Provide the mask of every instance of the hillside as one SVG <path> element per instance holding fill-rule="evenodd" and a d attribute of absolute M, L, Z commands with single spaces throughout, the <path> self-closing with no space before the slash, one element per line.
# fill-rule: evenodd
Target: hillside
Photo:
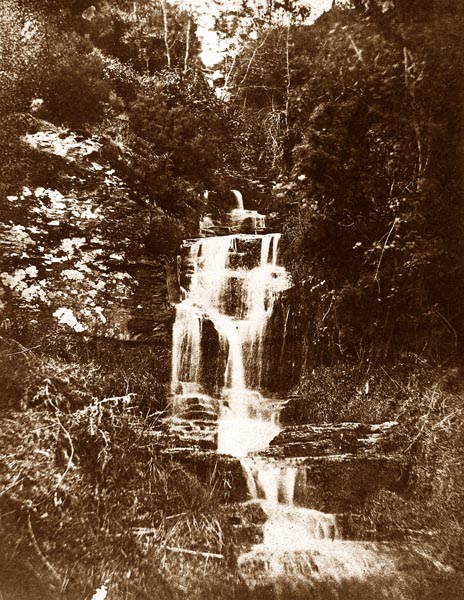
<path fill-rule="evenodd" d="M 0 594 L 4 599 L 243 598 L 372 598 L 374 594 L 405 599 L 461 598 L 464 530 L 464 369 L 463 117 L 464 13 L 459 3 L 361 0 L 337 3 L 312 24 L 307 2 L 245 2 L 213 20 L 219 39 L 228 40 L 213 85 L 212 70 L 202 65 L 198 13 L 178 2 L 55 0 L 6 0 L 0 9 L 0 443 Z M 288 523 L 323 545 L 289 552 L 276 539 L 293 543 Z"/>

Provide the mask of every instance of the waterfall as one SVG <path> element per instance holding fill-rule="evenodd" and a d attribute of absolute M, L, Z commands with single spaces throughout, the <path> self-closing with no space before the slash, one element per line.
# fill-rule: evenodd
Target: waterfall
<path fill-rule="evenodd" d="M 236 201 L 237 205 L 235 208 L 237 210 L 244 210 L 243 196 L 241 192 L 237 190 L 234 189 L 230 191 L 233 195 Z"/>
<path fill-rule="evenodd" d="M 286 269 L 279 262 L 280 233 L 237 233 L 194 240 L 190 245 L 188 259 L 190 278 L 183 301 L 177 305 L 173 336 L 172 390 L 174 413 L 180 415 L 191 399 L 195 398 L 196 406 L 208 405 L 208 393 L 215 395 L 210 404 L 219 405 L 217 441 L 218 452 L 239 457 L 246 478 L 251 499 L 262 504 L 268 518 L 264 532 L 264 544 L 272 547 L 281 542 L 295 548 L 302 541 L 325 538 L 333 539 L 338 534 L 334 516 L 294 506 L 294 493 L 298 470 L 296 466 L 257 456 L 279 432 L 279 402 L 265 397 L 266 383 L 262 366 L 268 358 L 264 355 L 266 328 L 278 296 L 291 285 Z M 231 216 L 265 218 L 254 211 L 245 211 L 240 191 L 232 190 L 238 204 Z M 206 338 L 207 323 L 212 324 L 216 335 L 213 339 Z M 207 376 L 213 369 L 215 377 L 214 386 L 207 385 Z M 276 347 L 279 357 L 283 351 Z"/>
<path fill-rule="evenodd" d="M 243 196 L 239 190 L 231 190 L 236 202 L 236 206 L 230 211 L 230 216 L 235 227 L 241 227 L 243 223 L 249 222 L 253 231 L 261 230 L 265 228 L 265 216 L 254 210 L 249 210 L 244 208 Z"/>
<path fill-rule="evenodd" d="M 260 394 L 266 383 L 259 380 L 257 386 L 250 388 L 249 384 L 263 360 L 263 342 L 266 324 L 271 315 L 277 295 L 289 287 L 289 279 L 285 268 L 278 265 L 278 247 L 280 233 L 262 235 L 248 234 L 237 234 L 199 239 L 192 244 L 189 251 L 189 261 L 193 269 L 191 280 L 183 301 L 177 305 L 173 336 L 172 392 L 175 397 L 186 393 L 186 383 L 192 392 L 192 383 L 197 393 L 204 393 L 201 377 L 202 367 L 202 326 L 206 319 L 212 322 L 224 348 L 228 348 L 226 361 L 223 369 L 224 385 L 221 394 L 228 412 L 243 418 L 268 410 Z"/>
<path fill-rule="evenodd" d="M 316 541 L 340 539 L 341 535 L 338 528 L 336 516 L 307 508 L 294 506 L 294 494 L 298 468 L 281 462 L 259 458 L 242 458 L 241 462 L 247 482 L 249 492 L 252 500 L 261 502 L 262 506 L 268 517 L 264 529 L 263 546 L 269 549 L 282 550 L 300 550 L 312 548 Z"/>

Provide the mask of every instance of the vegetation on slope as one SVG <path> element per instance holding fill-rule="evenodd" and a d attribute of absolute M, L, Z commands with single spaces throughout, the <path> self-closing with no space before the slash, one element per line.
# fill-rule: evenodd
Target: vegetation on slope
<path fill-rule="evenodd" d="M 259 39 L 247 48 L 236 75 L 235 101 L 245 104 L 248 117 L 260 121 L 271 138 L 273 176 L 279 180 L 272 192 L 285 217 L 286 258 L 298 286 L 295 299 L 306 328 L 309 361 L 326 363 L 343 358 L 387 360 L 408 351 L 433 359 L 461 353 L 464 318 L 462 307 L 464 250 L 462 240 L 463 211 L 462 150 L 462 72 L 464 60 L 460 34 L 464 17 L 462 8 L 454 3 L 436 1 L 433 6 L 407 2 L 358 2 L 355 7 L 338 7 L 308 27 L 294 19 L 270 30 L 264 28 Z"/>
<path fill-rule="evenodd" d="M 233 100 L 245 106 L 247 117 L 261 125 L 268 153 L 260 153 L 261 168 L 268 168 L 275 183 L 272 190 L 273 206 L 283 214 L 285 258 L 296 285 L 283 303 L 283 318 L 292 348 L 287 366 L 296 385 L 288 413 L 294 422 L 361 421 L 398 419 L 405 439 L 401 449 L 412 462 L 408 496 L 376 499 L 371 507 L 375 526 L 409 530 L 434 528 L 438 549 L 450 560 L 463 563 L 462 485 L 464 413 L 462 395 L 464 246 L 462 241 L 463 215 L 463 46 L 460 38 L 464 17 L 463 7 L 451 2 L 381 2 L 371 1 L 336 7 L 308 28 L 293 13 L 273 27 L 264 27 L 256 42 L 251 41 L 238 62 Z"/>
<path fill-rule="evenodd" d="M 464 252 L 462 237 L 462 8 L 455 2 L 354 2 L 351 8 L 336 8 L 310 27 L 303 24 L 301 14 L 287 14 L 287 21 L 267 20 L 239 55 L 230 74 L 230 102 L 220 102 L 206 82 L 198 61 L 198 45 L 190 15 L 164 3 L 128 2 L 96 3 L 95 15 L 90 2 L 6 0 L 0 12 L 0 191 L 3 198 L 25 185 L 51 187 L 64 170 L 63 161 L 35 152 L 21 139 L 43 120 L 104 141 L 102 153 L 140 205 L 159 208 L 146 244 L 153 254 L 173 255 L 181 238 L 193 234 L 205 205 L 202 193 L 206 188 L 218 191 L 259 181 L 269 192 L 261 207 L 279 211 L 284 221 L 285 259 L 297 283 L 289 304 L 302 344 L 299 384 L 294 412 L 295 422 L 399 419 L 403 434 L 402 450 L 412 463 L 409 490 L 404 498 L 387 493 L 371 499 L 369 516 L 375 528 L 404 531 L 430 528 L 439 557 L 462 569 L 464 529 L 462 372 Z M 161 458 L 151 436 L 166 374 L 166 358 L 133 351 L 129 362 L 121 344 L 81 343 L 76 336 L 56 340 L 39 328 L 41 348 L 35 348 L 30 327 L 2 323 L 1 375 L 2 403 L 1 523 L 3 564 L 36 574 L 55 597 L 88 598 L 108 578 L 121 598 L 247 596 L 233 569 L 236 540 L 214 484 L 207 488 L 176 464 Z M 226 556 L 215 568 L 219 584 L 204 576 L 204 560 L 169 555 L 168 544 Z M 134 529 L 151 530 L 158 543 L 149 545 Z"/>

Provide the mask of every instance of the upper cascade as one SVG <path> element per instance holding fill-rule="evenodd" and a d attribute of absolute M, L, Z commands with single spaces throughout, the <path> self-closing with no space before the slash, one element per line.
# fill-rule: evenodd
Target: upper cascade
<path fill-rule="evenodd" d="M 267 387 L 265 353 L 270 352 L 266 341 L 266 331 L 277 297 L 291 285 L 287 271 L 279 262 L 280 233 L 234 233 L 227 235 L 202 238 L 186 242 L 188 253 L 182 279 L 184 298 L 177 306 L 173 335 L 172 387 L 174 414 L 185 415 L 203 413 L 218 415 L 218 451 L 241 457 L 266 448 L 271 439 L 280 431 L 278 423 L 279 403 L 261 396 Z M 248 211 L 244 208 L 242 195 L 236 190 L 232 190 L 237 206 L 231 211 L 232 218 L 248 218 L 251 213 L 258 215 L 255 211 Z"/>
<path fill-rule="evenodd" d="M 234 210 L 244 210 L 244 207 L 243 196 L 241 192 L 237 190 L 233 189 L 231 192 L 236 200 L 237 204 L 237 205 Z"/>
<path fill-rule="evenodd" d="M 256 413 L 260 399 L 259 391 L 266 387 L 263 378 L 263 342 L 266 324 L 271 314 L 277 296 L 291 285 L 285 267 L 278 265 L 279 233 L 258 235 L 254 234 L 237 234 L 200 239 L 193 242 L 189 250 L 190 276 L 183 301 L 177 305 L 173 336 L 172 392 L 177 400 L 186 394 L 203 394 L 206 390 L 205 380 L 212 379 L 204 360 L 207 353 L 206 324 L 212 325 L 218 343 L 217 351 L 225 358 L 214 378 L 213 393 L 226 400 L 226 408 L 244 417 L 247 412 Z M 248 407 L 244 412 L 240 407 L 244 402 Z"/>
<path fill-rule="evenodd" d="M 243 196 L 240 191 L 233 189 L 231 193 L 234 199 L 234 205 L 230 212 L 221 219 L 221 222 L 215 221 L 212 214 L 208 214 L 204 215 L 200 222 L 200 232 L 203 236 L 220 235 L 228 234 L 236 232 L 253 233 L 264 233 L 266 230 L 266 216 L 255 210 L 245 209 L 244 204 Z M 204 196 L 207 200 L 208 195 Z"/>

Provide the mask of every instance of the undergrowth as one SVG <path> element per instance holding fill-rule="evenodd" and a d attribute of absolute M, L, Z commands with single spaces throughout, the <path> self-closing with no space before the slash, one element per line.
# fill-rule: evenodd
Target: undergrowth
<path fill-rule="evenodd" d="M 48 336 L 41 336 L 39 345 L 34 338 L 19 341 L 0 336 L 0 387 L 2 398 L 0 409 L 11 408 L 41 407 L 47 397 L 52 396 L 58 407 L 70 409 L 84 406 L 94 398 L 116 397 L 132 394 L 137 396 L 138 406 L 146 411 L 162 408 L 165 404 L 168 374 L 163 366 L 169 362 L 157 349 L 149 345 L 91 338 L 84 341 L 77 336 L 65 335 L 57 336 L 54 332 Z"/>
<path fill-rule="evenodd" d="M 462 370 L 459 366 L 434 366 L 416 357 L 406 357 L 402 365 L 378 366 L 341 364 L 334 367 L 320 367 L 305 375 L 286 410 L 289 420 L 296 423 L 359 422 L 398 421 L 396 452 L 409 462 L 409 476 L 405 492 L 400 494 L 384 490 L 369 500 L 364 516 L 381 536 L 405 537 L 418 535 L 432 545 L 439 559 L 459 569 L 464 569 L 464 482 L 462 476 L 464 469 L 464 380 Z"/>
<path fill-rule="evenodd" d="M 24 594 L 24 581 L 35 581 L 29 598 L 46 597 L 43 586 L 51 598 L 88 599 L 106 580 L 110 581 L 113 598 L 174 597 L 207 597 L 196 589 L 200 580 L 210 589 L 216 585 L 201 572 L 205 566 L 205 553 L 209 571 L 228 571 L 234 556 L 235 534 L 220 500 L 222 485 L 215 470 L 204 483 L 184 467 L 162 454 L 156 434 L 159 427 L 161 400 L 155 395 L 160 386 L 152 385 L 151 401 L 131 383 L 145 369 L 144 386 L 151 387 L 151 377 L 159 376 L 159 368 L 150 373 L 150 357 L 144 361 L 141 352 L 135 356 L 111 351 L 108 344 L 93 342 L 93 348 L 71 342 L 48 348 L 49 354 L 43 352 L 46 341 L 38 348 L 2 338 L 0 357 L 0 387 L 2 399 L 0 410 L 0 446 L 3 450 L 0 465 L 0 580 L 20 580 Z"/>
<path fill-rule="evenodd" d="M 230 528 L 225 510 L 219 505 L 219 487 L 213 478 L 206 486 L 179 464 L 161 455 L 154 434 L 157 417 L 144 417 L 137 413 L 131 397 L 94 401 L 85 407 L 71 412 L 60 410 L 50 396 L 43 410 L 3 411 L 0 443 L 5 452 L 0 471 L 2 493 L 0 497 L 2 549 L 10 564 L 20 564 L 26 578 L 28 573 L 37 574 L 38 580 L 47 583 L 51 597 L 87 598 L 106 581 L 110 582 L 113 598 L 183 597 L 187 590 L 192 598 L 193 589 L 204 577 L 196 570 L 206 566 L 202 553 L 214 564 L 219 561 L 227 566 L 233 562 L 234 534 Z M 174 563 L 177 572 L 169 574 Z"/>
<path fill-rule="evenodd" d="M 116 352 L 111 363 L 109 345 L 79 346 L 72 340 L 65 345 L 49 345 L 49 351 L 2 339 L 0 386 L 2 396 L 0 442 L 3 453 L 0 463 L 0 579 L 20 585 L 25 600 L 47 599 L 88 600 L 106 581 L 113 600 L 153 598 L 205 600 L 212 598 L 262 600 L 283 597 L 278 588 L 250 588 L 241 576 L 236 560 L 247 544 L 230 505 L 223 504 L 223 483 L 215 470 L 205 482 L 165 454 L 156 433 L 161 430 L 161 401 L 154 396 L 150 410 L 147 399 L 124 385 L 124 377 L 112 375 L 111 368 L 120 361 L 121 373 L 147 369 L 147 363 L 133 364 Z M 366 369 L 359 365 L 315 370 L 306 376 L 292 401 L 294 422 L 398 420 L 398 450 L 412 465 L 406 490 L 401 493 L 383 491 L 368 499 L 364 517 L 381 536 L 418 536 L 439 560 L 459 571 L 463 568 L 464 488 L 462 481 L 464 437 L 464 404 L 460 370 L 434 367 L 420 362 L 413 367 Z M 352 597 L 369 597 L 364 585 L 353 583 Z M 238 521 L 254 520 L 241 508 Z M 432 590 L 442 589 L 443 581 L 430 584 Z M 24 593 L 27 581 L 33 590 Z"/>

